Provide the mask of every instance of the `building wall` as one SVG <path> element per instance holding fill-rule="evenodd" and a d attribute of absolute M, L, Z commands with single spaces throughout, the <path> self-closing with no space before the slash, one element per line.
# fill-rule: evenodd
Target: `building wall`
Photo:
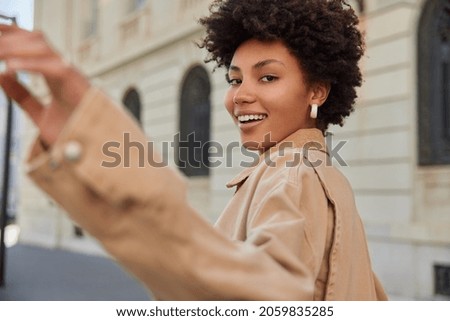
<path fill-rule="evenodd" d="M 374 267 L 389 292 L 395 296 L 428 299 L 433 297 L 434 285 L 433 265 L 439 263 L 450 264 L 450 184 L 450 166 L 418 167 L 417 56 L 417 38 L 419 21 L 425 1 L 381 1 L 366 1 L 366 13 L 361 17 L 366 34 L 367 53 L 363 63 L 365 82 L 361 90 L 355 114 L 349 118 L 345 126 L 336 131 L 335 140 L 349 140 L 341 154 L 349 166 L 341 168 L 353 185 L 359 210 L 366 226 Z"/>
<path fill-rule="evenodd" d="M 357 204 L 366 227 L 374 269 L 393 298 L 431 299 L 434 294 L 433 264 L 438 263 L 450 264 L 450 199 L 450 166 L 424 167 L 417 166 L 417 33 L 420 16 L 425 0 L 367 0 L 361 13 L 361 27 L 366 33 L 367 53 L 362 63 L 365 81 L 360 91 L 355 113 L 349 118 L 343 128 L 333 127 L 333 147 L 341 141 L 348 141 L 339 153 L 348 165 L 340 167 L 354 187 Z M 203 65 L 204 52 L 192 43 L 201 37 L 202 31 L 193 18 L 198 17 L 207 12 L 208 0 L 149 1 L 138 11 L 129 11 L 131 1 L 107 0 L 99 1 L 97 33 L 87 37 L 83 31 L 83 6 L 89 7 L 88 1 L 36 0 L 36 27 L 44 30 L 58 49 L 119 103 L 129 88 L 134 88 L 140 93 L 143 104 L 142 121 L 145 132 L 159 145 L 172 141 L 178 130 L 179 99 L 182 82 L 187 71 L 194 65 Z M 22 228 L 22 241 L 75 249 L 82 251 L 102 253 L 94 241 L 88 237 L 79 239 L 74 236 L 72 225 L 59 208 L 26 181 L 23 185 L 19 216 Z M 239 172 L 239 163 L 242 158 L 235 148 L 234 153 L 222 157 L 223 166 L 212 169 L 209 178 L 189 179 L 191 187 L 189 197 L 194 207 L 213 222 L 233 193 L 224 188 L 225 182 Z M 212 111 L 211 138 L 225 146 L 238 141 L 238 134 L 223 107 L 222 100 L 227 87 L 222 69 L 212 73 L 212 66 L 204 66 L 210 74 Z M 33 87 L 45 98 L 45 87 L 36 79 Z M 29 129 L 24 132 L 23 139 L 29 142 L 35 131 Z M 173 150 L 168 150 L 168 158 L 173 166 Z"/>

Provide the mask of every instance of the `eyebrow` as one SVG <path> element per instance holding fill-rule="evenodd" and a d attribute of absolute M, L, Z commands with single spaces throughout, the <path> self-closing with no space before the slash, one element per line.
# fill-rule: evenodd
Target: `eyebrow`
<path fill-rule="evenodd" d="M 256 63 L 252 68 L 255 69 L 260 69 L 267 65 L 274 63 L 280 64 L 284 66 L 286 65 L 282 62 L 278 60 L 274 59 L 266 59 L 268 60 L 263 60 Z M 232 71 L 239 71 L 241 70 L 238 66 L 232 65 L 230 65 L 229 70 Z"/>

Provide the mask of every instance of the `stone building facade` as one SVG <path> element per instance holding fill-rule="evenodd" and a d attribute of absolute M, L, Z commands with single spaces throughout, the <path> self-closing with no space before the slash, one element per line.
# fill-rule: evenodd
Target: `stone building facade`
<path fill-rule="evenodd" d="M 390 294 L 395 298 L 428 299 L 447 298 L 450 260 L 450 162 L 449 50 L 450 42 L 448 0 L 361 0 L 349 2 L 358 10 L 366 37 L 367 53 L 362 63 L 365 81 L 360 91 L 355 113 L 349 118 L 343 128 L 331 128 L 333 146 L 346 142 L 338 153 L 347 165 L 339 165 L 353 185 L 358 207 L 366 227 L 374 268 Z M 189 196 L 194 207 L 213 222 L 234 192 L 225 189 L 225 183 L 239 171 L 239 162 L 243 158 L 233 147 L 239 136 L 223 106 L 222 99 L 227 88 L 223 70 L 212 71 L 213 66 L 202 63 L 206 53 L 195 46 L 203 31 L 194 19 L 207 13 L 209 0 L 176 0 L 170 1 L 148 0 L 35 0 L 35 27 L 44 31 L 59 50 L 118 102 L 126 104 L 138 117 L 145 132 L 160 146 L 170 165 L 176 167 L 183 156 L 170 146 L 177 134 L 203 126 L 202 139 L 220 142 L 227 152 L 220 158 L 221 166 L 204 169 L 185 169 L 191 187 Z M 57 206 L 38 190 L 23 176 L 18 216 L 22 231 L 21 242 L 99 253 L 103 252 L 89 236 L 81 236 Z M 32 87 L 45 100 L 45 86 L 36 78 Z M 29 143 L 35 132 L 28 123 L 23 132 L 23 141 Z M 201 106 L 200 112 L 193 116 L 187 111 L 190 106 Z M 437 144 L 435 137 L 443 138 Z"/>

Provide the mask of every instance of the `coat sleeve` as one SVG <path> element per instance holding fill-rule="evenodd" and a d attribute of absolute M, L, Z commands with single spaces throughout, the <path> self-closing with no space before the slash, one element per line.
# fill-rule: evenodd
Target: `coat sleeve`
<path fill-rule="evenodd" d="M 150 289 L 157 298 L 165 300 L 232 300 L 239 299 L 262 300 L 311 300 L 312 294 L 310 270 L 297 261 L 293 263 L 273 256 L 273 249 L 267 251 L 257 243 L 262 239 L 258 235 L 256 222 L 252 242 L 233 242 L 216 230 L 190 207 L 186 199 L 186 182 L 178 172 L 163 164 L 159 155 L 154 150 L 139 127 L 123 109 L 117 106 L 100 90 L 92 88 L 85 96 L 65 127 L 58 140 L 49 151 L 44 151 L 37 142 L 31 152 L 28 162 L 30 178 L 66 210 L 71 218 L 101 242 L 105 249 Z"/>

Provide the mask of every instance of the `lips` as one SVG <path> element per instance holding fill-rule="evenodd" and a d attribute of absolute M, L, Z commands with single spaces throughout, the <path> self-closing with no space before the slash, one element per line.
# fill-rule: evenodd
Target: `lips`
<path fill-rule="evenodd" d="M 249 113 L 245 114 L 235 114 L 235 118 L 236 117 L 238 121 L 238 125 L 240 129 L 247 129 L 255 126 L 259 124 L 267 118 L 268 116 L 267 114 L 253 113 Z"/>
<path fill-rule="evenodd" d="M 264 120 L 267 116 L 268 115 L 260 114 L 250 114 L 246 115 L 243 115 L 237 116 L 238 121 L 241 123 L 245 123 L 249 122 L 256 121 Z"/>
<path fill-rule="evenodd" d="M 267 118 L 267 114 L 255 113 L 248 113 L 244 114 L 235 114 L 235 116 L 239 122 L 240 123 L 245 123 L 258 121 L 265 120 L 263 119 Z"/>

